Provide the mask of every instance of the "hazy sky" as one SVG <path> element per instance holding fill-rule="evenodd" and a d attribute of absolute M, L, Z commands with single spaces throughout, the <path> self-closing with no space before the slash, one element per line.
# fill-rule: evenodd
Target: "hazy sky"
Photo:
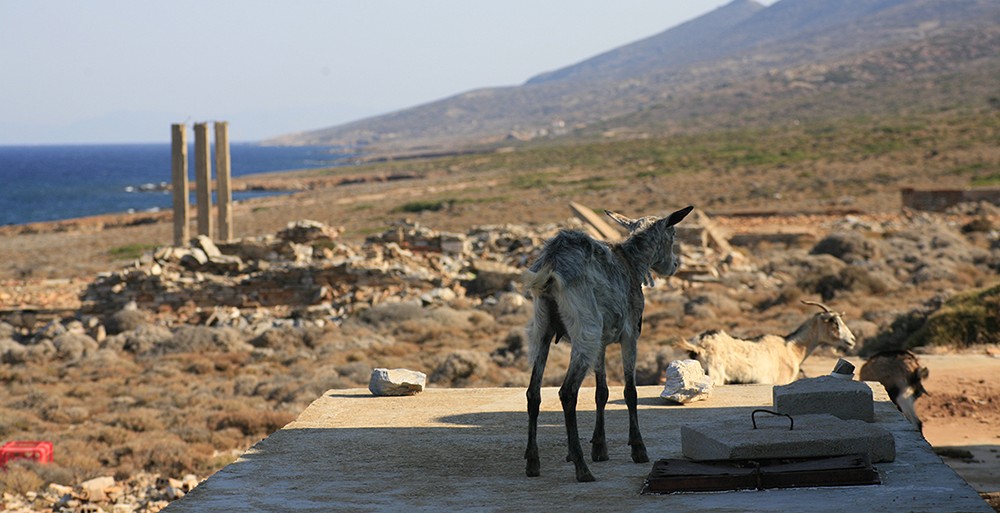
<path fill-rule="evenodd" d="M 569 65 L 610 49 L 662 31 L 724 5 L 731 0 L 309 0 L 282 1 L 214 0 L 146 1 L 0 0 L 0 144 L 168 142 L 170 123 L 229 120 L 232 141 L 253 141 L 286 133 L 322 128 L 418 105 L 477 88 L 520 84 L 535 74 Z"/>

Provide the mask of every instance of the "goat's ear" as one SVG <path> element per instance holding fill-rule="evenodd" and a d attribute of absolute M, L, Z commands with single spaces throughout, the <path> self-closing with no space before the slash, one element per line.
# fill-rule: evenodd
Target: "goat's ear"
<path fill-rule="evenodd" d="M 682 209 L 676 211 L 671 214 L 667 217 L 666 226 L 672 226 L 678 223 L 686 217 L 694 208 L 693 206 L 689 206 Z"/>
<path fill-rule="evenodd" d="M 631 232 L 635 226 L 636 220 L 631 219 L 625 216 L 609 210 L 605 210 L 605 214 L 625 228 Z"/>

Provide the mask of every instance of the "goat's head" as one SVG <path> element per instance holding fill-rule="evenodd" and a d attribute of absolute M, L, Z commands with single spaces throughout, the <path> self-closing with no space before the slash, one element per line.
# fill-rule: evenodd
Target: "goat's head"
<path fill-rule="evenodd" d="M 917 365 L 919 366 L 911 372 L 908 378 L 909 385 L 913 391 L 913 397 L 916 399 L 924 395 L 930 395 L 924 387 L 922 383 L 929 375 L 929 368 Z"/>
<path fill-rule="evenodd" d="M 682 220 L 693 210 L 694 206 L 689 206 L 672 213 L 668 216 L 661 218 L 654 216 L 646 216 L 636 219 L 632 219 L 612 211 L 605 210 L 606 214 L 628 230 L 631 235 L 651 230 L 655 230 L 662 238 L 662 243 L 656 249 L 650 268 L 657 273 L 663 276 L 672 276 L 680 266 L 680 256 L 674 252 L 675 225 Z"/>
<path fill-rule="evenodd" d="M 829 345 L 845 351 L 852 349 L 855 345 L 855 336 L 844 322 L 840 313 L 832 311 L 825 304 L 803 300 L 802 303 L 819 307 L 823 310 L 815 315 L 819 323 L 817 330 L 819 338 L 816 345 Z"/>

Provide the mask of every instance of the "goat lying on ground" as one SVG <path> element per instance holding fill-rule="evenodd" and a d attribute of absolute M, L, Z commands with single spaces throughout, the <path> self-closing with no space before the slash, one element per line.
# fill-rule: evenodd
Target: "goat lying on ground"
<path fill-rule="evenodd" d="M 855 343 L 855 337 L 843 321 L 840 314 L 819 303 L 803 301 L 803 303 L 820 307 L 823 311 L 815 314 L 788 336 L 765 335 L 749 340 L 736 338 L 720 330 L 706 331 L 678 345 L 701 363 L 712 380 L 713 385 L 758 383 L 783 385 L 798 379 L 802 362 L 820 345 L 829 345 L 842 349 L 851 349 Z"/>
<path fill-rule="evenodd" d="M 879 352 L 869 358 L 861 368 L 859 378 L 863 381 L 879 381 L 885 388 L 890 398 L 906 418 L 922 432 L 922 422 L 918 417 L 915 410 L 915 402 L 919 397 L 928 393 L 922 385 L 922 380 L 928 377 L 929 371 L 926 367 L 922 367 L 914 354 L 907 350 Z"/>
<path fill-rule="evenodd" d="M 646 217 L 633 220 L 611 212 L 606 213 L 629 230 L 630 236 L 620 244 L 599 242 L 580 232 L 562 231 L 546 243 L 538 259 L 523 276 L 524 282 L 534 298 L 534 314 L 528 330 L 530 360 L 533 366 L 527 396 L 529 422 L 526 473 L 529 477 L 541 475 L 536 435 L 541 396 L 541 383 L 551 341 L 568 337 L 572 345 L 569 367 L 559 392 L 565 419 L 568 442 L 568 461 L 574 462 L 577 481 L 593 481 L 594 477 L 585 462 L 580 444 L 576 415 L 578 391 L 589 369 L 593 366 L 596 376 L 597 419 L 592 440 L 592 459 L 600 462 L 608 459 L 604 425 L 604 412 L 608 394 L 605 366 L 605 349 L 610 343 L 620 342 L 625 384 L 625 398 L 629 414 L 629 442 L 633 462 L 640 463 L 649 461 L 638 426 L 635 376 L 636 344 L 640 333 L 644 299 L 642 287 L 651 270 L 663 276 L 671 276 L 679 267 L 679 259 L 673 252 L 675 226 L 694 208 L 689 206 L 664 218 Z"/>

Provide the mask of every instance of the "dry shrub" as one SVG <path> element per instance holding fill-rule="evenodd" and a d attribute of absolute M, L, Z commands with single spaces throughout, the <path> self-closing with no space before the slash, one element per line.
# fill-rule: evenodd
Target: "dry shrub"
<path fill-rule="evenodd" d="M 254 348 L 245 341 L 243 335 L 237 330 L 229 327 L 215 328 L 203 326 L 181 326 L 174 333 L 172 339 L 156 348 L 160 352 L 164 353 L 179 352 L 185 353 L 196 352 L 249 352 Z"/>
<path fill-rule="evenodd" d="M 992 221 L 986 217 L 980 217 L 970 221 L 961 227 L 961 232 L 966 234 L 979 232 L 984 233 L 990 232 L 995 229 Z"/>
<path fill-rule="evenodd" d="M 35 471 L 23 465 L 19 462 L 14 462 L 8 465 L 6 471 L 0 473 L 0 492 L 22 495 L 30 491 L 37 491 L 41 489 L 45 482 Z"/>
<path fill-rule="evenodd" d="M 122 427 L 107 425 L 103 425 L 90 429 L 87 435 L 86 440 L 110 446 L 115 446 L 124 444 L 128 439 L 132 437 L 132 432 Z"/>
<path fill-rule="evenodd" d="M 289 412 L 277 411 L 264 411 L 252 409 L 237 410 L 220 412 L 210 417 L 210 425 L 215 429 L 237 428 L 246 436 L 262 437 L 271 434 L 295 419 L 295 415 Z"/>
<path fill-rule="evenodd" d="M 242 370 L 245 364 L 250 357 L 249 353 L 237 352 L 229 352 L 225 353 L 211 353 L 211 361 L 214 366 L 215 370 L 227 377 L 233 377 Z"/>
<path fill-rule="evenodd" d="M 30 430 L 38 421 L 34 414 L 24 411 L 19 411 L 15 409 L 0 407 L 0 439 L 5 439 L 16 433 Z"/>
<path fill-rule="evenodd" d="M 866 238 L 863 234 L 851 231 L 831 233 L 817 243 L 809 253 L 814 254 L 828 254 L 848 263 L 852 263 L 877 259 L 880 253 L 879 241 Z"/>
<path fill-rule="evenodd" d="M 761 311 L 765 311 L 773 307 L 791 305 L 798 303 L 802 297 L 802 290 L 792 284 L 786 284 L 780 288 L 775 296 L 771 297 L 767 297 L 762 300 L 756 302 L 757 309 Z"/>
<path fill-rule="evenodd" d="M 226 428 L 211 431 L 211 444 L 221 451 L 236 449 L 244 449 L 246 445 L 246 438 L 240 430 L 236 428 Z"/>
<path fill-rule="evenodd" d="M 122 464 L 131 463 L 132 467 L 150 472 L 163 474 L 169 476 L 180 476 L 208 466 L 214 452 L 210 444 L 187 444 L 176 435 L 171 433 L 161 431 L 150 436 L 138 437 L 126 446 L 127 452 L 122 459 Z"/>
<path fill-rule="evenodd" d="M 390 327 L 396 326 L 406 321 L 425 317 L 427 313 L 419 304 L 411 303 L 384 303 L 372 307 L 359 313 L 356 318 L 362 322 L 377 328 L 389 326 Z"/>
<path fill-rule="evenodd" d="M 144 432 L 162 429 L 163 423 L 160 419 L 160 412 L 153 408 L 135 408 L 119 413 L 111 425 L 119 426 L 134 432 Z"/>
<path fill-rule="evenodd" d="M 480 351 L 466 350 L 459 350 L 448 355 L 429 377 L 429 382 L 450 386 L 468 386 L 476 381 L 489 371 L 493 365 L 488 354 Z"/>
<path fill-rule="evenodd" d="M 443 324 L 433 319 L 428 319 L 422 318 L 404 321 L 397 328 L 394 333 L 399 339 L 419 344 L 437 343 L 437 347 L 458 339 L 465 341 L 465 331 L 452 325 Z"/>
<path fill-rule="evenodd" d="M 363 384 L 367 385 L 370 379 L 372 371 L 372 367 L 365 362 L 357 361 L 335 367 L 338 376 L 341 380 L 353 384 Z"/>
<path fill-rule="evenodd" d="M 302 385 L 298 380 L 287 375 L 279 374 L 266 380 L 262 380 L 254 390 L 254 396 L 259 397 L 271 402 L 280 403 L 294 402 L 298 395 Z"/>
<path fill-rule="evenodd" d="M 100 450 L 98 445 L 74 439 L 63 439 L 54 441 L 54 448 L 53 463 L 69 474 L 68 482 L 62 480 L 61 484 L 73 484 L 101 475 L 104 471 L 104 464 L 109 462 L 111 456 L 104 450 Z"/>
<path fill-rule="evenodd" d="M 260 379 L 256 376 L 250 375 L 239 375 L 232 382 L 232 390 L 233 394 L 243 396 L 253 396 L 260 383 Z"/>
<path fill-rule="evenodd" d="M 249 341 L 253 346 L 259 348 L 269 348 L 278 351 L 290 351 L 305 348 L 315 348 L 323 343 L 326 338 L 325 333 L 321 328 L 312 327 L 306 328 L 285 326 L 268 330 Z"/>
<path fill-rule="evenodd" d="M 197 355 L 197 359 L 191 362 L 186 366 L 184 368 L 184 372 L 195 375 L 204 375 L 212 373 L 215 369 L 215 365 L 211 362 L 204 359 L 202 355 Z"/>

